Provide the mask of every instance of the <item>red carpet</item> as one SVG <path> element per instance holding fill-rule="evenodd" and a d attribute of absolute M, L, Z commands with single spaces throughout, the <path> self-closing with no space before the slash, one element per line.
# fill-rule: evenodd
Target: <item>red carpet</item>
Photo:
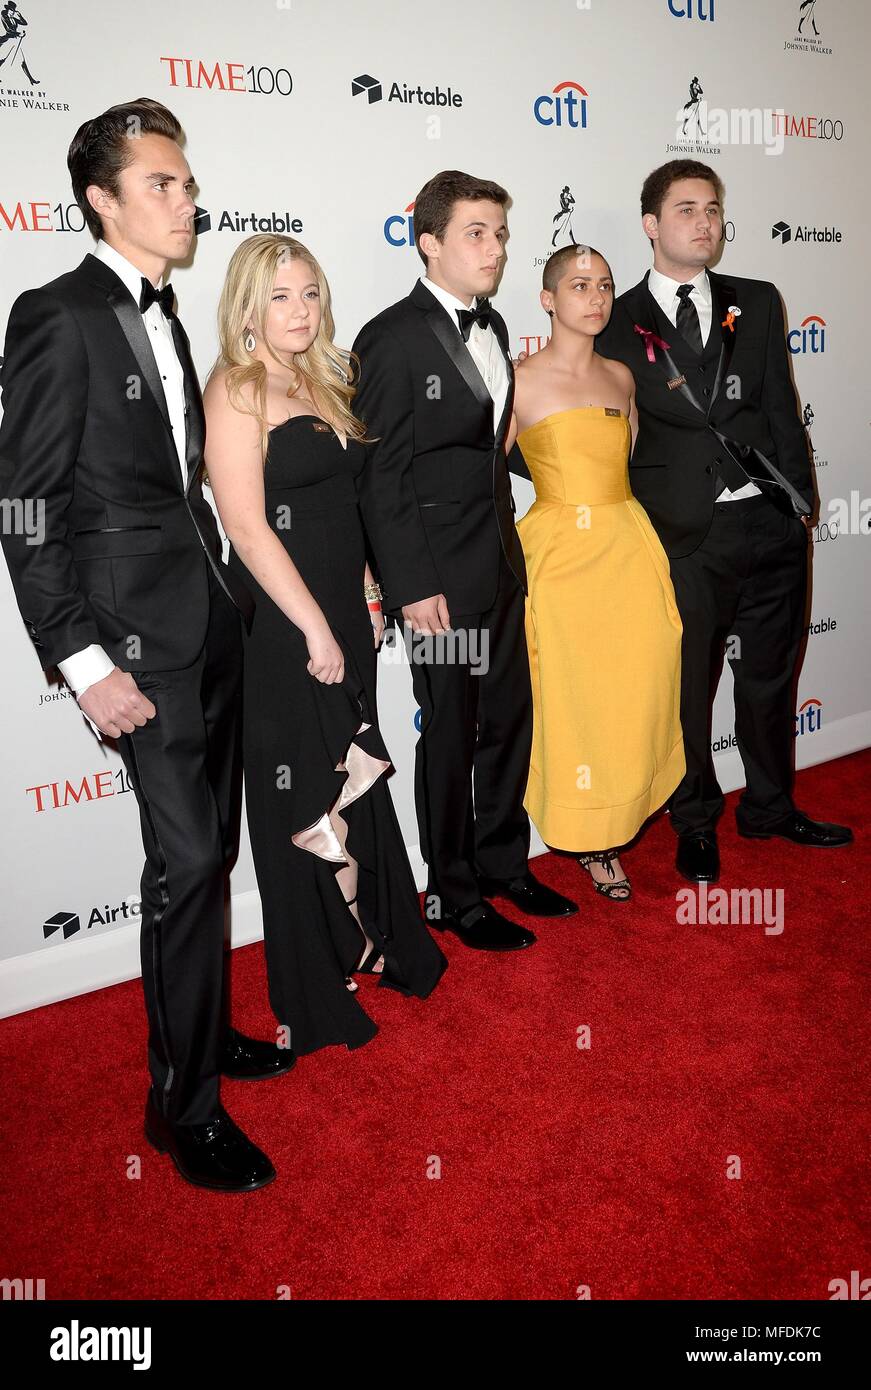
<path fill-rule="evenodd" d="M 871 1276 L 867 1212 L 868 1007 L 865 940 L 869 915 L 870 751 L 799 774 L 797 802 L 806 811 L 853 824 L 858 843 L 839 851 L 804 851 L 780 841 L 744 842 L 735 837 L 732 795 L 720 828 L 724 888 L 784 888 L 784 931 L 766 936 L 764 925 L 677 925 L 672 832 L 660 819 L 625 861 L 636 890 L 628 906 L 599 899 L 574 863 L 551 855 L 534 863 L 541 878 L 581 899 L 581 916 L 538 927 L 539 944 L 517 957 L 474 954 L 447 935 L 450 970 L 429 1002 L 412 1001 L 361 979 L 361 997 L 382 1031 L 354 1054 L 335 1047 L 302 1059 L 290 1076 L 269 1083 L 223 1083 L 224 1105 L 274 1160 L 279 1179 L 259 1193 L 224 1197 L 191 1188 L 143 1141 L 141 1119 L 146 1090 L 144 1013 L 138 980 L 1 1022 L 5 1061 L 2 1277 L 44 1278 L 46 1298 L 273 1299 L 283 1285 L 297 1298 L 575 1299 L 584 1284 L 594 1299 L 828 1299 L 831 1279 Z M 266 1002 L 262 945 L 234 952 L 234 1023 L 266 1037 L 275 1026 Z M 582 1024 L 592 1030 L 589 1050 L 576 1046 Z M 727 1177 L 730 1155 L 740 1158 L 741 1178 Z M 441 1178 L 426 1177 L 432 1155 L 441 1160 Z M 141 1178 L 128 1177 L 132 1155 L 141 1155 Z"/>

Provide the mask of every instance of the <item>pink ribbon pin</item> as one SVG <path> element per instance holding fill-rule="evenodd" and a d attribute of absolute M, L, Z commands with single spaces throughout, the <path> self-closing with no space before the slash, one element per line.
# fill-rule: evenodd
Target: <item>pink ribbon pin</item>
<path fill-rule="evenodd" d="M 654 345 L 666 350 L 670 347 L 666 342 L 653 331 L 648 329 L 642 328 L 639 324 L 634 324 L 634 331 L 643 337 L 648 360 L 651 364 L 655 362 L 655 356 Z"/>

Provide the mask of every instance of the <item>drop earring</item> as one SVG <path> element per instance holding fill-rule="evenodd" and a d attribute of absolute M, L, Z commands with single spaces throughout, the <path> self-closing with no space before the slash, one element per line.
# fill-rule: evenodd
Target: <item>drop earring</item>
<path fill-rule="evenodd" d="M 256 340 L 252 330 L 249 328 L 247 333 L 243 340 L 246 350 L 250 353 L 254 352 L 256 345 Z"/>

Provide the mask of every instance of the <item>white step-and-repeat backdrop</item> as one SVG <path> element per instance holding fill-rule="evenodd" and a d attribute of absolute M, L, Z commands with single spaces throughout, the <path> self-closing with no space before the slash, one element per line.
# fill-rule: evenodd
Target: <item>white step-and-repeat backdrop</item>
<path fill-rule="evenodd" d="M 868 0 L 499 0 L 442 0 L 429 8 L 388 0 L 201 0 L 62 4 L 24 0 L 2 6 L 0 36 L 0 325 L 17 294 L 76 265 L 93 244 L 70 192 L 65 157 L 79 123 L 118 101 L 147 94 L 168 104 L 183 124 L 205 218 L 190 266 L 172 271 L 180 309 L 203 378 L 214 360 L 216 303 L 230 253 L 252 231 L 290 231 L 314 250 L 331 281 L 339 343 L 348 347 L 364 320 L 409 292 L 422 267 L 413 244 L 412 213 L 415 192 L 439 169 L 458 168 L 497 180 L 511 192 L 509 258 L 498 297 L 516 351 L 543 346 L 548 322 L 538 303 L 541 266 L 555 245 L 588 240 L 608 255 L 620 290 L 636 282 L 650 262 L 637 204 L 643 176 L 669 158 L 689 155 L 713 164 L 726 184 L 727 233 L 720 268 L 776 282 L 784 297 L 797 393 L 814 452 L 822 515 L 814 538 L 813 601 L 795 725 L 799 767 L 871 745 L 871 659 L 867 637 L 869 329 L 866 237 L 871 215 L 867 161 L 867 69 L 871 39 Z M 142 859 L 136 803 L 117 755 L 95 741 L 67 689 L 42 675 L 0 563 L 0 726 L 3 744 L 0 1011 L 7 1013 L 129 977 L 138 972 L 138 886 Z M 411 785 L 416 712 L 407 668 L 385 651 L 380 674 L 380 719 L 398 771 L 391 784 L 410 852 L 418 865 Z M 717 698 L 712 736 L 719 775 L 727 790 L 741 784 L 727 671 Z M 252 940 L 260 933 L 258 899 L 247 840 L 233 876 L 233 940 Z M 530 504 L 531 487 L 515 482 L 519 514 Z"/>

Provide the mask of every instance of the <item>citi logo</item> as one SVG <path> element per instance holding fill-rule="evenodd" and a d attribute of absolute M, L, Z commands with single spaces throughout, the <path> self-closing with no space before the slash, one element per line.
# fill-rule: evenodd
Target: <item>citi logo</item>
<path fill-rule="evenodd" d="M 713 22 L 715 18 L 715 0 L 685 0 L 685 4 L 682 6 L 674 0 L 667 0 L 669 13 L 672 17 L 694 19 Z"/>
<path fill-rule="evenodd" d="M 791 226 L 783 221 L 778 221 L 772 227 L 771 237 L 775 240 L 779 239 L 782 244 L 786 244 L 794 240 L 796 244 L 810 242 L 839 243 L 843 240 L 842 233 L 836 227 L 818 227 L 798 224 L 794 233 Z"/>
<path fill-rule="evenodd" d="M 289 96 L 293 89 L 292 77 L 287 69 L 250 65 L 246 67 L 240 62 L 215 62 L 210 65 L 191 58 L 173 57 L 161 57 L 159 61 L 167 66 L 170 86 L 197 90 L 204 89 L 232 93 L 253 93 Z"/>
<path fill-rule="evenodd" d="M 395 214 L 388 217 L 385 221 L 383 228 L 383 234 L 388 244 L 394 247 L 415 246 L 413 222 L 414 200 L 406 208 L 402 214 Z"/>
<path fill-rule="evenodd" d="M 787 344 L 789 351 L 793 354 L 820 354 L 826 351 L 826 321 L 818 315 L 810 315 L 802 321 L 798 328 L 790 330 L 787 335 Z"/>
<path fill-rule="evenodd" d="M 573 81 L 563 81 L 555 86 L 552 93 L 542 95 L 536 98 L 533 104 L 533 111 L 536 121 L 541 125 L 587 129 L 587 110 L 588 92 L 579 84 Z"/>
<path fill-rule="evenodd" d="M 458 108 L 462 106 L 463 99 L 461 94 L 450 87 L 443 89 L 437 85 L 433 88 L 411 87 L 394 81 L 390 87 L 387 100 L 405 105 L 415 105 Z M 366 94 L 368 105 L 383 100 L 383 90 L 381 81 L 368 74 L 364 74 L 352 79 L 351 88 L 352 96 Z"/>
<path fill-rule="evenodd" d="M 822 725 L 822 702 L 818 699 L 812 697 L 805 701 L 800 707 L 795 717 L 795 736 L 797 737 L 812 733 L 818 732 Z"/>

